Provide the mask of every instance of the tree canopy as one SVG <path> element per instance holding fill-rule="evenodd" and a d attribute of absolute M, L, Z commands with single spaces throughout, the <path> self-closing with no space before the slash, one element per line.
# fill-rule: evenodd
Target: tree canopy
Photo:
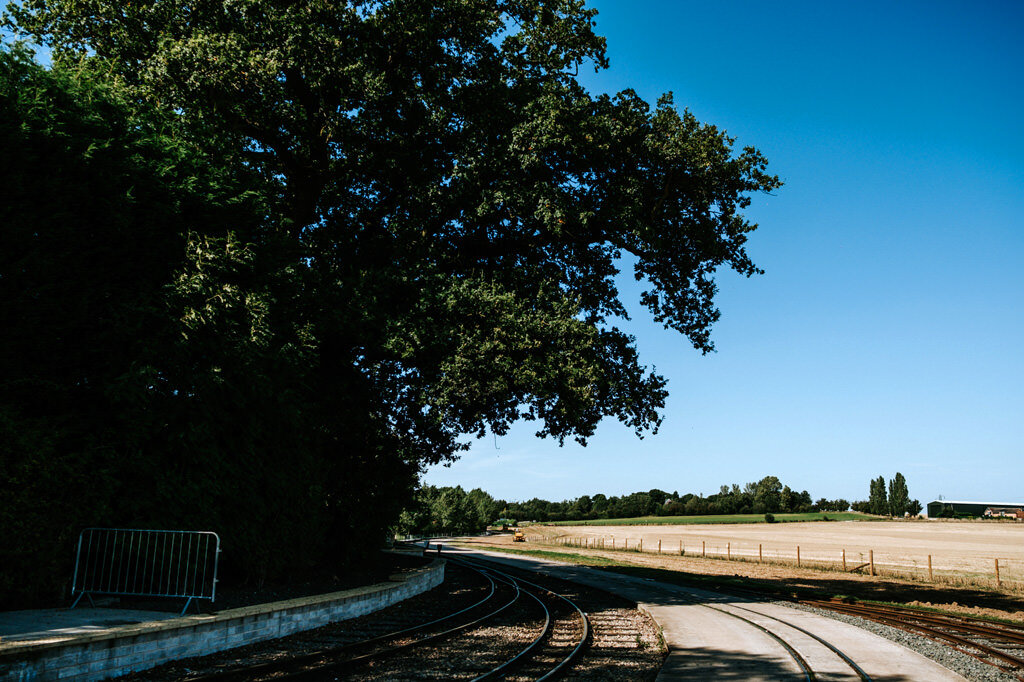
<path fill-rule="evenodd" d="M 627 316 L 614 279 L 625 264 L 646 287 L 641 299 L 656 321 L 681 333 L 698 352 L 711 351 L 716 271 L 723 266 L 748 276 L 759 272 L 744 249 L 754 225 L 742 214 L 754 194 L 781 186 L 760 153 L 674 106 L 668 94 L 652 106 L 629 89 L 614 96 L 589 94 L 576 79 L 579 68 L 606 68 L 605 40 L 595 33 L 594 12 L 578 0 L 450 0 L 446 2 L 244 2 L 27 0 L 7 5 L 6 27 L 52 49 L 55 73 L 78 73 L 114 93 L 125 121 L 146 121 L 177 154 L 163 176 L 200 198 L 175 205 L 166 222 L 127 218 L 121 234 L 96 233 L 119 246 L 108 258 L 137 264 L 145 287 L 120 280 L 111 296 L 120 305 L 147 291 L 158 322 L 144 333 L 119 325 L 110 332 L 142 347 L 131 376 L 144 376 L 108 410 L 123 417 L 148 407 L 126 437 L 106 440 L 120 482 L 130 468 L 139 487 L 152 483 L 158 471 L 202 471 L 196 481 L 181 475 L 185 500 L 205 500 L 219 519 L 246 497 L 272 499 L 284 518 L 315 508 L 323 545 L 338 549 L 372 507 L 393 520 L 422 465 L 451 459 L 466 446 L 466 435 L 503 434 L 517 419 L 536 421 L 539 435 L 585 442 L 602 418 L 615 417 L 640 435 L 659 426 L 666 381 L 641 363 L 633 338 L 617 326 Z M 44 214 L 35 233 L 52 235 L 44 259 L 72 253 L 59 237 L 68 218 Z M 218 177 L 226 196 L 201 191 L 192 178 Z M 81 116 L 105 121 L 101 99 L 90 99 Z M 35 221 L 38 207 L 25 202 L 11 220 Z M 271 542 L 253 532 L 239 544 L 253 548 Z M 106 391 L 123 373 L 97 379 Z M 136 249 L 160 261 L 131 258 Z"/>
<path fill-rule="evenodd" d="M 710 327 L 715 320 L 713 271 L 724 264 L 748 276 L 757 271 L 743 247 L 753 225 L 741 216 L 751 193 L 779 187 L 760 153 L 749 147 L 734 156 L 729 137 L 662 99 L 654 109 L 629 90 L 614 96 L 591 96 L 574 77 L 581 65 L 606 66 L 604 40 L 593 32 L 594 12 L 575 0 L 305 3 L 94 2 L 85 6 L 72 0 L 34 0 L 9 8 L 16 29 L 53 48 L 57 60 L 97 59 L 146 104 L 178 113 L 181 131 L 242 167 L 257 170 L 273 189 L 273 212 L 257 241 L 273 254 L 302 299 L 271 331 L 278 343 L 297 342 L 317 348 L 325 384 L 369 384 L 379 419 L 428 460 L 442 459 L 457 450 L 458 435 L 490 429 L 500 434 L 517 418 L 538 419 L 543 435 L 587 437 L 603 416 L 616 416 L 639 432 L 657 425 L 665 381 L 641 367 L 631 338 L 612 324 L 626 314 L 613 279 L 623 253 L 631 256 L 636 277 L 650 284 L 642 299 L 658 321 L 683 333 L 701 351 L 711 350 Z"/>
<path fill-rule="evenodd" d="M 904 476 L 900 472 L 896 472 L 894 478 L 889 480 L 888 495 L 889 512 L 891 516 L 898 517 L 903 517 L 906 512 L 911 511 L 914 515 L 921 510 L 918 504 L 917 512 L 912 512 L 910 502 L 908 487 Z"/>

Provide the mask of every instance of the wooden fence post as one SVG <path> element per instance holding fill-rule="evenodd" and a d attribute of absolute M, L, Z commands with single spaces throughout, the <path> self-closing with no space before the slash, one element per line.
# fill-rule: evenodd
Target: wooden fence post
<path fill-rule="evenodd" d="M 627 538 L 625 539 L 624 540 L 624 550 L 628 550 L 628 538 Z"/>
<path fill-rule="evenodd" d="M 705 541 L 702 541 L 702 557 L 706 557 L 706 545 Z"/>
<path fill-rule="evenodd" d="M 641 537 L 638 543 L 638 549 L 637 551 L 642 553 L 643 552 L 642 537 Z"/>
<path fill-rule="evenodd" d="M 873 578 L 876 575 L 873 554 L 873 549 L 869 550 L 869 554 L 870 574 Z"/>
<path fill-rule="evenodd" d="M 661 551 L 661 546 L 662 542 L 660 538 L 658 541 L 658 552 L 660 555 Z"/>
<path fill-rule="evenodd" d="M 801 563 L 800 551 L 800 547 L 798 544 L 796 550 L 797 562 L 797 566 L 800 567 Z"/>
<path fill-rule="evenodd" d="M 727 542 L 727 559 L 731 560 L 731 542 Z"/>
<path fill-rule="evenodd" d="M 845 547 L 842 551 L 842 559 L 843 571 L 846 572 L 847 570 L 846 556 Z"/>
<path fill-rule="evenodd" d="M 995 557 L 995 567 L 996 581 L 997 587 L 1001 587 L 1001 582 L 999 566 L 999 559 Z"/>
<path fill-rule="evenodd" d="M 763 555 L 762 544 L 759 543 L 758 550 L 759 548 L 759 563 L 763 563 Z"/>
<path fill-rule="evenodd" d="M 615 539 L 613 536 L 612 541 L 612 550 L 616 549 L 615 548 Z"/>
<path fill-rule="evenodd" d="M 933 575 L 932 559 L 932 555 L 928 555 L 928 570 L 929 582 L 934 582 Z"/>
<path fill-rule="evenodd" d="M 684 555 L 684 552 L 682 540 L 680 540 L 679 543 L 679 555 L 682 556 Z"/>

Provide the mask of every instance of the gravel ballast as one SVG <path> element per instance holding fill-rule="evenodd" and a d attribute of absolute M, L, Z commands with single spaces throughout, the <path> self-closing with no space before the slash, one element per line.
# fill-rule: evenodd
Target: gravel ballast
<path fill-rule="evenodd" d="M 947 646 L 918 635 L 858 617 L 818 608 L 787 602 L 773 602 L 783 606 L 803 610 L 862 628 L 906 647 L 934 661 L 974 682 L 1018 682 L 1016 678 Z"/>

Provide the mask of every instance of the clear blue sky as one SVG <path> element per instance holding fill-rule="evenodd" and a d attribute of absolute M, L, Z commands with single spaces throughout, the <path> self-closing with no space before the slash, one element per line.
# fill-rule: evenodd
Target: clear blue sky
<path fill-rule="evenodd" d="M 775 196 L 757 196 L 748 215 L 761 224 L 748 249 L 767 274 L 748 280 L 723 272 L 718 299 L 723 316 L 714 331 L 717 353 L 702 357 L 679 336 L 661 329 L 635 303 L 638 289 L 626 278 L 621 291 L 636 312 L 627 328 L 636 335 L 643 359 L 668 378 L 670 394 L 661 431 L 640 441 L 618 422 L 606 421 L 586 448 L 537 439 L 526 423 L 504 438 L 478 440 L 457 464 L 427 470 L 425 483 L 483 488 L 497 497 L 563 499 L 601 492 L 612 495 L 655 488 L 711 494 L 723 483 L 744 483 L 772 474 L 816 497 L 866 499 L 869 478 L 903 472 L 913 497 L 1024 502 L 1024 76 L 1024 2 L 784 3 L 597 0 L 597 30 L 608 39 L 611 70 L 582 76 L 593 92 L 633 88 L 652 102 L 662 91 L 674 91 L 677 104 L 763 151 L 786 184 Z"/>

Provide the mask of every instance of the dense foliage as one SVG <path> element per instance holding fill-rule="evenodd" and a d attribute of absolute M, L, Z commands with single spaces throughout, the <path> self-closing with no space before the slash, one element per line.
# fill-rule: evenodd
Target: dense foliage
<path fill-rule="evenodd" d="M 241 230 L 254 225 L 259 213 L 246 201 L 242 178 L 229 175 L 193 147 L 170 134 L 160 117 L 133 114 L 121 90 L 103 82 L 91 68 L 43 70 L 24 51 L 0 51 L 0 143 L 5 159 L 0 168 L 0 308 L 0 458 L 0 600 L 4 605 L 52 596 L 70 576 L 71 542 L 81 526 L 105 523 L 217 524 L 236 532 L 242 524 L 219 508 L 214 519 L 201 519 L 195 504 L 213 485 L 242 486 L 254 482 L 247 470 L 259 461 L 244 457 L 256 433 L 232 442 L 238 454 L 230 460 L 208 457 L 215 446 L 206 440 L 228 416 L 210 412 L 218 400 L 213 376 L 205 381 L 188 366 L 194 352 L 182 344 L 176 318 L 187 303 L 168 288 L 174 272 L 188 273 L 186 243 L 223 240 L 225 224 Z M 187 390 L 178 380 L 186 374 L 194 382 Z M 270 510 L 255 509 L 253 519 L 263 519 Z"/>
<path fill-rule="evenodd" d="M 632 338 L 615 326 L 626 314 L 614 281 L 623 262 L 648 286 L 641 299 L 656 320 L 684 335 L 697 350 L 711 350 L 716 268 L 757 273 L 743 246 L 753 225 L 742 216 L 752 194 L 780 186 L 755 148 L 733 153 L 731 138 L 663 99 L 653 108 L 632 92 L 593 97 L 575 79 L 580 66 L 606 67 L 603 38 L 594 33 L 593 13 L 577 0 L 449 0 L 445 2 L 244 2 L 26 0 L 8 5 L 7 27 L 53 49 L 55 67 L 45 72 L 10 56 L 1 117 L 13 151 L 2 177 L 13 198 L 2 223 L 6 362 L 0 409 L 4 427 L 4 522 L 40 533 L 23 551 L 60 544 L 85 523 L 206 527 L 224 533 L 228 559 L 258 578 L 319 562 L 343 563 L 396 520 L 422 465 L 454 458 L 469 434 L 504 433 L 516 419 L 536 420 L 539 435 L 586 440 L 603 417 L 615 417 L 640 434 L 658 427 L 665 381 L 641 365 Z M 53 595 L 63 567 L 55 565 L 39 577 Z M 755 503 L 772 507 L 781 487 Z M 28 519 L 53 514 L 49 525 Z"/>
<path fill-rule="evenodd" d="M 706 496 L 691 493 L 683 494 L 654 489 L 622 496 L 588 495 L 561 501 L 551 501 L 535 498 L 520 502 L 496 499 L 479 488 L 466 493 L 461 487 L 443 487 L 425 486 L 418 490 L 415 500 L 402 514 L 395 530 L 399 535 L 456 534 L 479 532 L 501 520 L 546 522 L 628 518 L 648 516 L 687 516 L 825 512 L 844 512 L 850 510 L 871 513 L 867 501 L 851 503 L 844 499 L 819 499 L 812 503 L 808 491 L 796 492 L 772 475 L 745 485 L 721 486 L 719 493 Z M 913 517 L 923 509 L 917 500 L 908 500 L 904 510 Z M 895 481 L 903 477 L 897 473 Z"/>
<path fill-rule="evenodd" d="M 888 515 L 894 517 L 902 517 L 907 514 L 911 516 L 918 516 L 924 508 L 918 499 L 910 499 L 906 479 L 901 473 L 897 472 L 889 482 L 887 491 L 884 475 L 871 480 L 869 486 L 869 499 L 865 501 L 857 501 L 852 504 L 852 510 L 879 515 Z"/>
<path fill-rule="evenodd" d="M 416 503 L 403 512 L 401 523 L 397 527 L 399 533 L 419 534 L 432 533 L 457 533 L 483 530 L 486 526 L 500 519 L 541 522 L 625 518 L 648 516 L 687 516 L 729 514 L 795 513 L 817 511 L 846 511 L 850 504 L 844 500 L 820 500 L 814 504 L 808 491 L 796 492 L 772 475 L 745 485 L 722 486 L 718 493 L 707 496 L 689 493 L 682 495 L 657 489 L 621 496 L 585 495 L 578 498 L 556 502 L 535 498 L 521 502 L 497 500 L 478 488 L 466 494 L 461 488 L 439 488 L 425 485 L 418 493 Z"/>
<path fill-rule="evenodd" d="M 896 517 L 902 517 L 908 510 L 910 502 L 908 489 L 905 478 L 901 473 L 897 472 L 892 480 L 890 478 L 888 489 L 888 499 L 889 515 Z"/>
<path fill-rule="evenodd" d="M 395 530 L 398 535 L 426 535 L 467 534 L 481 532 L 499 519 L 503 502 L 496 501 L 488 494 L 479 488 L 466 492 L 459 486 L 451 487 L 422 486 L 418 491 L 413 501 L 401 514 Z"/>

